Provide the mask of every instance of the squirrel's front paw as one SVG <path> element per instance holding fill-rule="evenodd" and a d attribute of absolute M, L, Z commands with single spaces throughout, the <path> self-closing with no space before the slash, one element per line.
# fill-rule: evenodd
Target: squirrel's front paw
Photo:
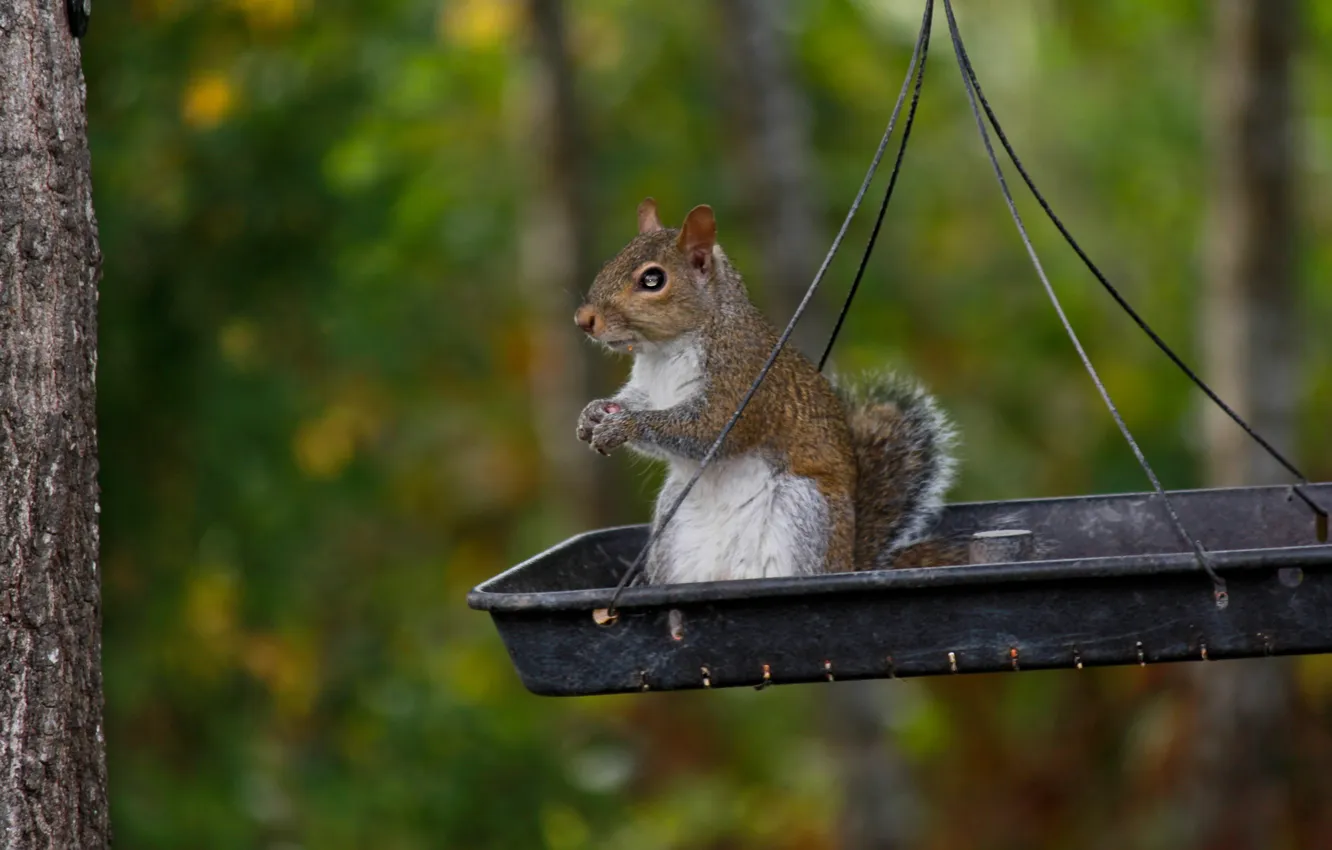
<path fill-rule="evenodd" d="M 605 413 L 600 422 L 593 427 L 591 437 L 589 441 L 591 448 L 604 455 L 608 455 L 630 438 L 631 419 L 629 413 L 617 411 L 612 413 Z"/>
<path fill-rule="evenodd" d="M 622 412 L 623 408 L 619 403 L 609 399 L 600 399 L 591 402 L 584 408 L 579 417 L 576 434 L 579 440 L 586 442 L 592 442 L 595 427 L 603 421 L 606 416 Z"/>

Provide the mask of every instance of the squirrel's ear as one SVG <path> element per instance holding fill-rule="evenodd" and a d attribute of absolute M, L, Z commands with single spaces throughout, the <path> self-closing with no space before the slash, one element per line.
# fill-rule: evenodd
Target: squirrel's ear
<path fill-rule="evenodd" d="M 701 271 L 707 271 L 712 261 L 712 250 L 716 241 L 716 224 L 711 206 L 699 205 L 690 211 L 681 229 L 676 245 L 688 259 L 692 266 Z"/>
<path fill-rule="evenodd" d="M 656 203 L 653 198 L 648 197 L 639 204 L 637 212 L 639 234 L 662 230 L 663 226 L 659 218 Z"/>

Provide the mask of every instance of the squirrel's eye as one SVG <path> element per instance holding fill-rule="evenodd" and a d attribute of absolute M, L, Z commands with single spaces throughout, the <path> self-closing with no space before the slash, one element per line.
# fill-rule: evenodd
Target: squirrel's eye
<path fill-rule="evenodd" d="M 658 267 L 651 267 L 644 271 L 640 276 L 638 282 L 641 288 L 651 291 L 659 290 L 664 285 L 666 277 L 664 270 Z"/>

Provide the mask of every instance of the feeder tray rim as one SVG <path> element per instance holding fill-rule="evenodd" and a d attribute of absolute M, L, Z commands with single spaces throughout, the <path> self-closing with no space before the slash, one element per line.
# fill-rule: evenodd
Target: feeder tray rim
<path fill-rule="evenodd" d="M 670 605 L 876 591 L 899 591 L 972 585 L 1077 579 L 1129 578 L 1201 572 L 1191 551 L 1155 553 L 865 571 L 811 576 L 738 580 L 627 588 L 619 599 L 618 608 L 643 608 Z M 558 551 L 583 546 L 588 538 L 633 530 L 646 530 L 646 524 L 632 524 L 582 532 L 481 583 L 468 594 L 467 603 L 472 609 L 496 612 L 549 611 L 583 611 L 608 606 L 613 588 L 502 593 L 492 589 Z M 1252 569 L 1332 566 L 1332 544 L 1217 550 L 1208 553 L 1216 570 L 1224 572 Z M 1153 499 L 1155 493 L 1143 492 L 1071 497 L 1048 497 L 1002 501 L 949 503 L 949 509 L 1000 505 L 1018 508 L 1075 501 L 1088 506 L 1128 498 Z M 1253 494 L 1291 489 L 1289 484 L 1254 487 L 1225 487 L 1170 491 L 1171 495 L 1210 494 L 1241 491 Z"/>
<path fill-rule="evenodd" d="M 737 580 L 627 588 L 616 607 L 623 609 L 799 596 L 815 596 L 872 591 L 901 591 L 967 586 L 1063 580 L 1126 578 L 1202 573 L 1191 552 L 1153 554 L 865 571 L 811 576 Z M 584 534 L 570 540 L 475 587 L 467 597 L 469 608 L 494 612 L 553 611 L 584 611 L 608 606 L 614 588 L 518 593 L 495 592 L 489 588 L 557 549 L 574 545 Z M 1305 546 L 1213 551 L 1209 554 L 1218 573 L 1293 567 L 1308 568 L 1332 568 L 1332 543 Z"/>

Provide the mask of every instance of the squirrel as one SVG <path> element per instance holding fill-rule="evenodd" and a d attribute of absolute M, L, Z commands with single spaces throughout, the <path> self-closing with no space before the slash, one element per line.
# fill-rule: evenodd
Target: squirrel
<path fill-rule="evenodd" d="M 854 382 L 830 381 L 799 352 L 785 346 L 745 411 L 650 553 L 643 578 L 652 584 L 812 575 L 827 572 L 965 563 L 963 549 L 953 542 L 927 538 L 954 474 L 954 430 L 931 396 L 914 383 L 888 374 L 870 375 Z M 624 445 L 640 455 L 667 462 L 669 469 L 653 514 L 656 529 L 743 398 L 779 339 L 779 333 L 750 301 L 743 280 L 717 242 L 714 212 L 705 204 L 691 210 L 679 229 L 663 227 L 652 197 L 638 206 L 638 234 L 600 270 L 574 320 L 590 338 L 614 352 L 633 353 L 631 378 L 613 398 L 590 401 L 580 414 L 575 435 L 604 456 Z"/>

